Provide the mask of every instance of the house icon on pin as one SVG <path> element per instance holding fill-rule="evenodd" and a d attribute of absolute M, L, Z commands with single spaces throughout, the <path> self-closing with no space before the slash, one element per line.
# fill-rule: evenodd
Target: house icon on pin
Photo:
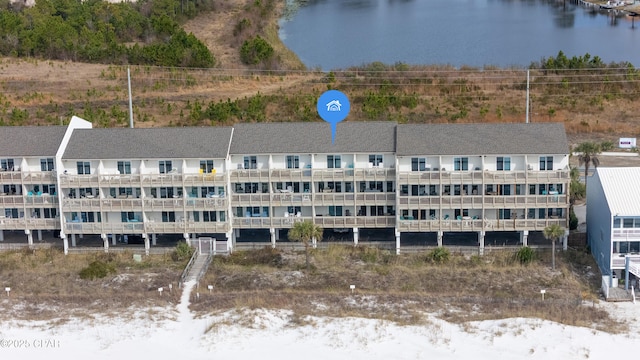
<path fill-rule="evenodd" d="M 342 106 L 338 100 L 333 100 L 326 104 L 328 113 L 329 112 L 338 112 L 341 110 L 341 106 Z"/>

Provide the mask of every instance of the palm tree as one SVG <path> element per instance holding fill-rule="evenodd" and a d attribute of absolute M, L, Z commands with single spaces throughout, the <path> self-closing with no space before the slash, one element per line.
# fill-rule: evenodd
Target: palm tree
<path fill-rule="evenodd" d="M 559 239 L 564 235 L 565 231 L 561 226 L 557 224 L 553 224 L 545 228 L 543 232 L 545 238 L 552 241 L 552 269 L 555 270 L 555 242 Z"/>
<path fill-rule="evenodd" d="M 592 164 L 596 169 L 600 163 L 597 155 L 602 152 L 602 145 L 592 142 L 584 142 L 579 144 L 575 147 L 573 151 L 579 153 L 578 158 L 579 164 L 582 165 L 584 164 L 585 170 L 585 188 L 587 184 L 587 179 L 589 167 Z"/>
<path fill-rule="evenodd" d="M 305 249 L 305 255 L 306 267 L 308 271 L 310 267 L 309 258 L 309 247 L 312 240 L 321 241 L 323 232 L 323 229 L 315 225 L 312 221 L 307 220 L 295 223 L 288 233 L 288 238 L 291 240 L 304 243 Z"/>

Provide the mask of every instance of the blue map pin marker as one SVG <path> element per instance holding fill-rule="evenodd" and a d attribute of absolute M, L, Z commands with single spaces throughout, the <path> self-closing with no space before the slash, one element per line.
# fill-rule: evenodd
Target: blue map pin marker
<path fill-rule="evenodd" d="M 346 118 L 350 110 L 350 102 L 345 94 L 336 90 L 330 90 L 323 93 L 319 98 L 317 104 L 317 109 L 318 113 L 323 120 L 331 124 L 332 134 L 332 144 L 335 143 L 337 124 Z"/>

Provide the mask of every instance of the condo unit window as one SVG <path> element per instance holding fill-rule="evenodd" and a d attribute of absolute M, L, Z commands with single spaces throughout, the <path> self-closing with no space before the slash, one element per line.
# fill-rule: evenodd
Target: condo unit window
<path fill-rule="evenodd" d="M 160 198 L 173 198 L 174 194 L 174 188 L 172 187 L 161 187 L 160 190 Z M 126 188 L 129 189 L 131 188 Z"/>
<path fill-rule="evenodd" d="M 168 211 L 163 211 L 162 214 L 162 222 L 175 222 L 175 212 L 171 211 L 167 212 Z"/>
<path fill-rule="evenodd" d="M 44 218 L 56 218 L 57 216 L 57 209 L 55 208 L 44 208 Z M 96 213 L 98 214 L 98 221 L 100 221 L 100 213 Z"/>
<path fill-rule="evenodd" d="M 54 168 L 54 159 L 52 158 L 47 158 L 45 159 L 40 159 L 41 171 L 52 171 Z"/>
<path fill-rule="evenodd" d="M 552 171 L 553 169 L 553 157 L 551 156 L 542 156 L 539 158 L 540 164 L 540 170 L 543 171 L 543 170 Z"/>
<path fill-rule="evenodd" d="M 510 157 L 498 157 L 497 160 L 497 170 L 500 171 L 510 171 Z"/>
<path fill-rule="evenodd" d="M 288 206 L 287 210 L 289 214 L 291 214 L 298 215 L 296 214 L 301 213 L 301 207 L 299 206 Z"/>
<path fill-rule="evenodd" d="M 468 169 L 468 158 L 466 157 L 458 157 L 454 158 L 454 170 L 457 171 L 467 171 Z"/>
<path fill-rule="evenodd" d="M 345 182 L 345 192 L 349 193 L 353 192 L 353 183 L 351 182 Z"/>
<path fill-rule="evenodd" d="M 5 194 L 12 195 L 16 195 L 16 191 L 17 191 L 16 185 L 4 185 L 3 187 L 3 191 Z"/>
<path fill-rule="evenodd" d="M 382 162 L 383 164 L 383 155 L 369 155 L 369 163 L 374 164 L 372 165 L 376 167 L 379 166 Z"/>
<path fill-rule="evenodd" d="M 454 216 L 457 220 L 458 217 L 465 217 L 469 216 L 469 210 L 467 209 L 455 209 L 454 212 Z"/>
<path fill-rule="evenodd" d="M 78 175 L 89 175 L 90 173 L 90 162 L 77 162 L 77 171 Z"/>
<path fill-rule="evenodd" d="M 370 216 L 384 216 L 384 206 L 370 206 Z"/>
<path fill-rule="evenodd" d="M 101 217 L 99 212 L 96 213 L 92 212 L 81 212 L 80 214 L 82 223 L 83 222 L 87 222 L 91 223 L 96 222 L 101 222 Z"/>
<path fill-rule="evenodd" d="M 329 206 L 329 216 L 343 216 L 343 207 L 341 206 Z"/>
<path fill-rule="evenodd" d="M 341 156 L 339 155 L 327 155 L 327 167 L 330 168 L 341 168 Z"/>
<path fill-rule="evenodd" d="M 213 160 L 200 160 L 200 171 L 201 169 L 203 173 L 211 173 L 214 168 L 214 164 Z"/>
<path fill-rule="evenodd" d="M 286 157 L 286 163 L 287 169 L 299 169 L 299 156 L 297 155 L 289 155 L 287 156 Z"/>
<path fill-rule="evenodd" d="M 511 219 L 511 210 L 509 209 L 499 209 L 499 219 Z"/>
<path fill-rule="evenodd" d="M 118 161 L 117 164 L 117 168 L 120 174 L 131 174 L 131 162 L 129 161 Z"/>
<path fill-rule="evenodd" d="M 203 211 L 203 221 L 206 222 L 216 222 L 217 220 L 216 211 Z"/>
<path fill-rule="evenodd" d="M 327 182 L 327 185 L 328 189 L 332 189 L 334 191 L 332 192 L 341 193 L 342 191 L 342 183 L 340 182 Z"/>
<path fill-rule="evenodd" d="M 244 169 L 257 169 L 257 156 L 245 156 L 244 159 Z"/>
<path fill-rule="evenodd" d="M 193 214 L 193 221 L 195 222 L 199 222 L 200 220 L 200 212 L 198 211 L 193 211 L 192 216 Z"/>
<path fill-rule="evenodd" d="M 172 170 L 172 161 L 170 160 L 163 160 L 159 161 L 159 173 L 163 174 L 168 173 Z"/>
<path fill-rule="evenodd" d="M 19 216 L 18 209 L 16 208 L 9 208 L 5 209 L 5 217 L 8 218 L 18 218 Z"/>
<path fill-rule="evenodd" d="M 121 222 L 128 222 L 132 220 L 136 220 L 135 217 L 135 213 L 133 212 L 121 212 Z"/>
<path fill-rule="evenodd" d="M 0 159 L 0 167 L 2 170 L 3 171 L 13 171 L 14 169 L 14 159 Z"/>
<path fill-rule="evenodd" d="M 412 171 L 425 171 L 426 169 L 426 158 L 412 158 L 411 161 Z"/>

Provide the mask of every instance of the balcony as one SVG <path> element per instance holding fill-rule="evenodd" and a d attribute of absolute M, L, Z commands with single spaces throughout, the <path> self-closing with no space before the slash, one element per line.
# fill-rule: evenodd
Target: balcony
<path fill-rule="evenodd" d="M 100 180 L 101 186 L 120 187 L 139 187 L 141 183 L 141 175 L 137 174 L 115 174 L 117 175 L 109 174 L 100 174 Z"/>
<path fill-rule="evenodd" d="M 69 234 L 140 234 L 145 233 L 144 223 L 140 222 L 117 223 L 97 222 L 91 223 L 73 222 L 65 222 L 65 232 Z"/>
<path fill-rule="evenodd" d="M 77 187 L 99 187 L 99 181 L 100 177 L 97 175 L 73 175 L 61 174 L 60 177 L 60 185 L 62 188 Z"/>
<path fill-rule="evenodd" d="M 317 225 L 324 228 L 350 228 L 354 227 L 373 228 L 387 228 L 395 226 L 395 216 L 374 216 L 366 217 L 362 216 L 358 217 L 352 216 L 318 216 L 314 218 L 310 217 L 255 217 L 233 218 L 233 227 L 242 229 L 259 228 L 265 229 L 268 228 L 291 228 L 295 222 L 308 220 L 312 221 Z"/>
<path fill-rule="evenodd" d="M 485 219 L 439 220 L 409 220 L 401 219 L 398 227 L 400 231 L 407 232 L 424 232 L 447 231 L 459 232 L 464 231 L 521 231 L 525 230 L 536 231 L 542 231 L 549 226 L 555 224 L 566 227 L 566 219 L 513 219 L 489 220 Z"/>
<path fill-rule="evenodd" d="M 462 183 L 475 184 L 486 183 L 499 184 L 532 183 L 567 183 L 570 179 L 569 170 L 547 171 L 477 171 L 427 171 L 415 172 L 404 171 L 399 173 L 398 180 L 399 185 L 440 184 L 458 184 Z"/>
<path fill-rule="evenodd" d="M 570 170 L 557 170 L 555 171 L 527 171 L 527 182 L 532 183 L 566 183 L 570 182 Z"/>
<path fill-rule="evenodd" d="M 270 206 L 270 201 L 272 196 L 276 196 L 268 193 L 236 194 L 231 194 L 231 200 L 232 206 Z"/>
<path fill-rule="evenodd" d="M 269 182 L 270 171 L 266 169 L 240 169 L 230 171 L 230 180 L 233 184 L 233 182 Z"/>
<path fill-rule="evenodd" d="M 22 172 L 18 171 L 4 171 L 0 170 L 0 182 L 7 184 L 8 183 L 20 183 L 22 180 L 22 176 L 23 178 Z"/>
<path fill-rule="evenodd" d="M 271 195 L 272 206 L 307 205 L 311 205 L 312 194 L 308 193 L 297 193 L 285 192 L 283 193 L 275 193 Z"/>
<path fill-rule="evenodd" d="M 30 207 L 55 207 L 58 203 L 58 197 L 54 195 L 44 194 L 39 195 L 27 195 L 24 199 L 25 206 Z"/>
<path fill-rule="evenodd" d="M 124 211 L 142 211 L 143 201 L 144 200 L 135 198 L 117 198 L 115 199 L 111 198 L 107 198 L 103 199 L 99 199 L 102 205 L 102 211 L 117 211 L 115 212 Z M 87 200 L 81 199 L 82 202 Z M 93 201 L 90 202 L 93 204 Z"/>
<path fill-rule="evenodd" d="M 483 196 L 479 195 L 466 195 L 462 196 L 458 195 L 432 196 L 400 196 L 399 201 L 399 205 L 406 205 L 402 208 L 409 208 L 414 209 L 426 207 L 460 208 L 460 207 L 473 209 L 488 208 L 546 208 L 550 207 L 559 208 L 565 208 L 568 204 L 568 199 L 567 195 L 561 194 L 559 195 L 487 195 Z"/>
<path fill-rule="evenodd" d="M 311 181 L 312 170 L 310 168 L 306 169 L 275 169 L 271 170 L 271 181 L 282 182 L 307 182 Z"/>
<path fill-rule="evenodd" d="M 355 199 L 358 204 L 369 204 L 373 205 L 378 204 L 388 204 L 395 203 L 396 195 L 397 194 L 390 192 L 385 193 L 376 191 L 374 192 L 356 193 Z"/>
<path fill-rule="evenodd" d="M 53 171 L 48 171 L 24 172 L 23 170 L 22 174 L 23 182 L 25 183 L 48 184 L 52 184 L 57 182 L 56 176 Z"/>
<path fill-rule="evenodd" d="M 230 229 L 230 223 L 221 221 L 217 222 L 197 222 L 189 221 L 184 223 L 184 232 L 189 233 L 227 233 Z"/>
<path fill-rule="evenodd" d="M 163 211 L 184 210 L 184 207 L 187 200 L 181 197 L 174 198 L 163 198 L 159 199 L 153 198 L 145 198 L 143 202 L 146 211 Z"/>
<path fill-rule="evenodd" d="M 640 241 L 640 228 L 615 228 L 612 232 L 612 239 L 619 241 L 621 240 L 626 241 Z"/>
<path fill-rule="evenodd" d="M 313 200 L 315 205 L 340 205 L 349 204 L 353 205 L 356 198 L 356 193 L 337 193 L 327 192 L 325 193 L 317 193 L 313 194 Z"/>
<path fill-rule="evenodd" d="M 626 266 L 626 258 L 630 258 L 630 270 L 635 274 L 640 272 L 640 255 L 636 253 L 631 254 L 627 253 L 612 253 L 611 260 L 611 269 L 624 269 Z"/>
<path fill-rule="evenodd" d="M 26 198 L 21 195 L 2 195 L 4 196 L 0 196 L 0 206 L 5 208 L 10 207 L 22 207 L 24 204 L 24 199 Z"/>
<path fill-rule="evenodd" d="M 386 228 L 395 227 L 396 220 L 396 216 L 330 216 L 326 217 L 317 217 L 313 220 L 315 224 L 324 228 L 350 228 L 354 227 L 363 228 Z"/>
<path fill-rule="evenodd" d="M 185 199 L 185 208 L 187 211 L 208 210 L 217 209 L 221 210 L 225 210 L 228 206 L 228 199 L 223 197 L 214 197 L 210 198 L 189 198 Z"/>
<path fill-rule="evenodd" d="M 63 206 L 65 211 L 101 211 L 101 199 L 87 199 L 83 198 L 81 199 L 63 198 Z"/>
<path fill-rule="evenodd" d="M 183 174 L 175 173 L 166 173 L 162 174 L 141 174 L 142 186 L 146 187 L 157 186 L 161 187 L 166 186 L 168 187 L 173 186 L 182 186 L 183 182 L 184 176 Z"/>
<path fill-rule="evenodd" d="M 32 230 L 51 230 L 60 229 L 60 223 L 59 219 L 29 218 L 5 218 L 4 216 L 0 216 L 0 229 L 5 230 L 23 230 L 27 229 Z"/>
<path fill-rule="evenodd" d="M 221 173 L 200 173 L 196 174 L 185 174 L 183 178 L 184 178 L 184 186 L 222 186 L 226 185 L 225 175 Z"/>

